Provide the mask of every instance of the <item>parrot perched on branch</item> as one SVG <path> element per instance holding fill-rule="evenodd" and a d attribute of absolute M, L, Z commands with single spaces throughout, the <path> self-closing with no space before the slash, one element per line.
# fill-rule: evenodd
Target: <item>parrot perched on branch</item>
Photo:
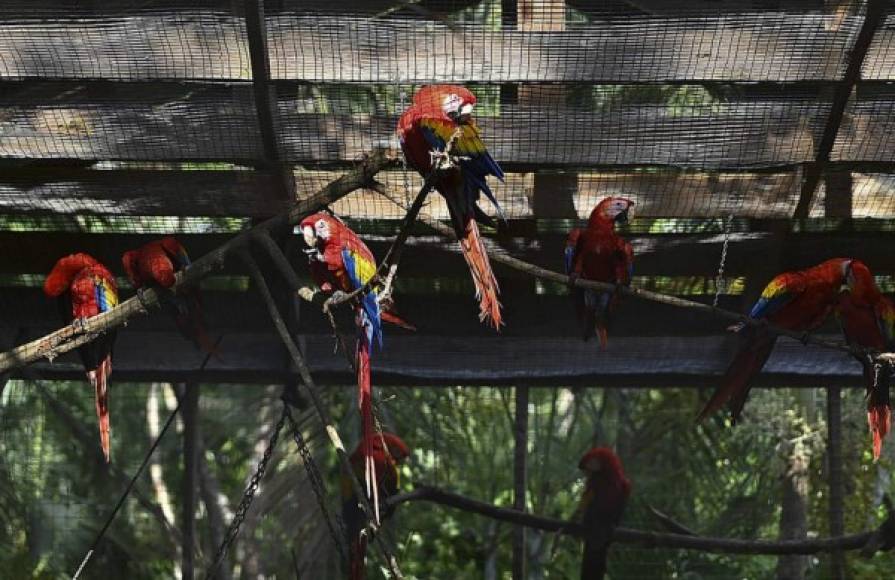
<path fill-rule="evenodd" d="M 501 210 L 493 193 L 487 183 L 487 176 L 493 176 L 503 181 L 504 173 L 488 152 L 472 117 L 476 96 L 465 87 L 453 85 L 430 85 L 420 89 L 413 97 L 413 104 L 399 117 L 398 132 L 403 152 L 409 165 L 426 178 L 436 166 L 437 160 L 447 157 L 448 163 L 442 165 L 443 171 L 435 180 L 434 187 L 446 200 L 454 230 L 473 279 L 480 308 L 479 318 L 499 330 L 502 323 L 501 306 L 498 300 L 499 290 L 477 223 L 493 226 L 494 222 L 476 205 L 481 193 L 485 194 L 500 214 Z"/>
<path fill-rule="evenodd" d="M 631 492 L 631 483 L 625 476 L 621 462 L 614 452 L 604 447 L 594 447 L 584 454 L 579 463 L 579 468 L 586 474 L 585 488 L 577 509 L 572 519 L 581 523 L 585 533 L 581 573 L 580 580 L 601 580 L 606 574 L 608 550 L 614 529 L 619 525 Z"/>
<path fill-rule="evenodd" d="M 207 333 L 201 305 L 201 295 L 197 288 L 182 289 L 176 296 L 170 291 L 176 280 L 175 274 L 184 270 L 191 264 L 188 254 L 183 246 L 173 237 L 168 236 L 148 243 L 138 249 L 125 252 L 121 258 L 126 274 L 136 290 L 152 285 L 159 290 L 160 299 L 173 310 L 176 326 L 183 336 L 195 344 L 197 348 L 209 354 L 216 354 L 215 345 Z"/>
<path fill-rule="evenodd" d="M 374 256 L 360 238 L 339 219 L 324 213 L 318 213 L 306 217 L 299 226 L 305 242 L 309 248 L 310 272 L 319 289 L 327 294 L 348 293 L 364 287 L 376 274 L 377 268 Z M 355 322 L 358 330 L 357 335 L 355 362 L 358 386 L 358 402 L 360 411 L 362 435 L 361 449 L 366 460 L 363 480 L 374 507 L 376 520 L 379 521 L 378 512 L 377 490 L 373 482 L 377 481 L 375 458 L 373 454 L 376 435 L 373 417 L 370 357 L 374 345 L 382 346 L 382 333 L 381 324 L 383 320 L 412 330 L 413 327 L 396 316 L 380 308 L 377 288 L 373 285 L 355 302 Z"/>
<path fill-rule="evenodd" d="M 838 302 L 840 289 L 844 285 L 852 286 L 855 280 L 852 272 L 855 267 L 866 267 L 859 261 L 846 258 L 834 258 L 805 270 L 782 273 L 770 281 L 749 313 L 750 318 L 764 321 L 791 331 L 804 332 L 814 330 L 823 324 Z M 731 417 L 734 423 L 738 420 L 748 395 L 752 380 L 761 370 L 768 359 L 778 338 L 764 329 L 740 323 L 729 328 L 742 337 L 736 355 L 725 372 L 722 382 L 697 417 L 698 422 L 720 408 L 730 400 Z"/>
<path fill-rule="evenodd" d="M 837 312 L 843 332 L 849 344 L 882 352 L 895 352 L 895 305 L 879 291 L 868 268 L 857 261 L 852 268 L 854 282 L 850 291 L 842 292 L 837 308 Z M 891 428 L 891 415 L 889 386 L 892 370 L 884 364 L 877 368 L 868 357 L 856 357 L 862 365 L 866 392 L 868 424 L 871 432 L 874 460 L 878 460 L 881 453 L 882 443 Z"/>
<path fill-rule="evenodd" d="M 584 279 L 617 284 L 630 285 L 633 266 L 633 252 L 631 244 L 624 240 L 615 233 L 615 223 L 627 221 L 630 209 L 635 202 L 619 197 L 607 197 L 595 206 L 584 229 L 573 229 L 568 236 L 564 252 L 565 273 L 573 279 L 580 277 Z M 606 346 L 609 317 L 616 300 L 615 292 L 573 288 L 573 296 L 578 316 L 583 322 L 583 337 L 585 341 L 597 334 L 602 347 Z"/>
<path fill-rule="evenodd" d="M 374 437 L 371 449 L 373 462 L 375 463 L 377 497 L 385 499 L 396 494 L 400 482 L 398 466 L 410 455 L 410 449 L 399 437 L 391 433 L 384 431 Z M 348 476 L 343 473 L 342 478 L 343 518 L 350 548 L 349 559 L 349 580 L 363 580 L 365 573 L 365 557 L 368 538 L 365 528 L 365 519 Z M 365 451 L 363 441 L 350 456 L 350 462 L 357 478 L 362 481 L 365 475 Z M 388 508 L 382 514 L 383 521 L 393 514 L 393 508 Z"/>
<path fill-rule="evenodd" d="M 44 291 L 47 296 L 57 298 L 63 319 L 67 323 L 83 320 L 109 311 L 118 305 L 118 293 L 115 279 L 108 269 L 88 254 L 76 253 L 59 259 L 45 280 Z M 110 430 L 108 380 L 112 370 L 112 356 L 116 333 L 113 329 L 99 336 L 92 341 L 78 348 L 78 352 L 85 368 L 88 380 L 94 389 L 101 445 L 106 462 L 110 462 Z"/>

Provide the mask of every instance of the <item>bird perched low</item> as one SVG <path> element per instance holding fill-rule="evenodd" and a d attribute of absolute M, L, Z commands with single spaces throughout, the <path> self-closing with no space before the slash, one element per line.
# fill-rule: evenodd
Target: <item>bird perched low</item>
<path fill-rule="evenodd" d="M 579 463 L 579 467 L 586 475 L 585 488 L 578 507 L 572 519 L 581 523 L 584 530 L 584 546 L 580 579 L 585 580 L 601 580 L 606 573 L 608 552 L 614 530 L 620 523 L 631 492 L 631 484 L 625 475 L 621 461 L 613 451 L 605 447 L 594 447 L 585 453 Z"/>
<path fill-rule="evenodd" d="M 630 285 L 633 267 L 633 252 L 631 244 L 616 234 L 614 224 L 627 221 L 633 201 L 619 197 L 607 197 L 597 204 L 591 212 L 586 229 L 575 228 L 569 233 L 564 252 L 565 273 L 572 279 L 580 278 L 620 285 Z M 585 341 L 597 334 L 602 348 L 607 345 L 607 331 L 610 315 L 615 306 L 616 296 L 615 292 L 575 288 L 572 292 L 577 314 L 583 325 L 583 337 Z"/>
<path fill-rule="evenodd" d="M 377 273 L 377 266 L 373 255 L 361 239 L 339 219 L 324 213 L 317 213 L 306 217 L 299 226 L 308 249 L 311 275 L 320 290 L 327 294 L 348 293 L 365 288 Z M 374 345 L 382 346 L 382 331 L 381 324 L 383 320 L 412 330 L 413 327 L 396 316 L 380 308 L 377 288 L 372 285 L 359 296 L 354 305 L 357 334 L 355 357 L 358 387 L 358 404 L 361 417 L 362 451 L 366 458 L 364 476 L 368 494 L 374 506 L 376 521 L 379 521 L 379 507 L 373 482 L 377 480 L 374 456 L 375 431 L 372 406 L 372 392 L 370 358 Z"/>
<path fill-rule="evenodd" d="M 782 273 L 770 281 L 749 313 L 749 317 L 755 320 L 764 321 L 791 331 L 804 332 L 816 329 L 823 324 L 838 302 L 840 289 L 843 285 L 854 286 L 855 279 L 852 273 L 855 268 L 866 267 L 860 261 L 847 258 L 834 258 L 805 270 Z M 732 419 L 734 423 L 739 419 L 749 392 L 753 378 L 759 373 L 770 356 L 778 336 L 764 328 L 740 323 L 731 327 L 740 337 L 740 343 L 733 360 L 728 367 L 719 386 L 697 417 L 697 422 L 716 411 L 729 401 Z"/>
<path fill-rule="evenodd" d="M 409 165 L 426 178 L 437 166 L 438 160 L 447 157 L 448 162 L 435 179 L 434 187 L 446 200 L 452 224 L 473 280 L 480 309 L 479 319 L 498 330 L 502 323 L 501 306 L 498 300 L 499 288 L 476 222 L 491 226 L 495 223 L 477 205 L 480 194 L 484 193 L 500 213 L 500 207 L 487 182 L 487 176 L 493 176 L 503 181 L 504 173 L 487 150 L 472 116 L 476 101 L 475 95 L 467 88 L 455 85 L 430 85 L 421 88 L 414 96 L 412 105 L 400 116 L 397 130 L 405 157 Z"/>
<path fill-rule="evenodd" d="M 869 268 L 857 261 L 852 268 L 852 281 L 850 290 L 842 292 L 837 307 L 837 314 L 847 342 L 851 345 L 882 352 L 895 352 L 895 305 L 878 290 Z M 890 387 L 891 369 L 888 365 L 876 365 L 868 356 L 856 357 L 862 365 L 866 393 L 868 423 L 871 434 L 874 460 L 878 460 L 881 453 L 882 444 L 891 427 Z"/>
<path fill-rule="evenodd" d="M 90 255 L 83 253 L 77 253 L 59 259 L 46 278 L 43 289 L 47 296 L 57 298 L 63 320 L 68 324 L 74 321 L 82 321 L 113 309 L 119 303 L 116 281 L 107 268 Z M 95 392 L 95 403 L 99 426 L 101 446 L 106 462 L 110 462 L 110 427 L 108 381 L 112 371 L 112 355 L 117 333 L 113 330 L 101 335 L 85 345 L 78 347 L 78 352 L 86 371 L 87 377 Z"/>
<path fill-rule="evenodd" d="M 382 501 L 396 494 L 400 484 L 399 467 L 410 454 L 410 449 L 403 440 L 396 435 L 383 431 L 375 436 L 371 448 L 372 458 L 376 466 L 376 494 Z M 342 473 L 343 518 L 350 548 L 349 559 L 349 580 L 363 580 L 365 573 L 365 559 L 368 536 L 365 527 L 365 519 L 348 476 Z M 350 457 L 351 466 L 359 480 L 363 480 L 365 473 L 365 451 L 361 442 Z M 383 521 L 391 517 L 394 510 L 387 506 L 381 515 Z"/>
<path fill-rule="evenodd" d="M 170 290 L 176 282 L 176 273 L 184 271 L 192 263 L 185 248 L 173 237 L 169 236 L 148 243 L 135 250 L 126 251 L 122 257 L 122 263 L 128 278 L 136 290 L 151 286 L 158 290 L 160 299 L 165 306 L 172 311 L 176 325 L 181 334 L 201 350 L 209 354 L 216 354 L 215 345 L 207 333 L 201 302 L 201 295 L 198 288 L 188 288 L 180 290 L 175 296 Z"/>

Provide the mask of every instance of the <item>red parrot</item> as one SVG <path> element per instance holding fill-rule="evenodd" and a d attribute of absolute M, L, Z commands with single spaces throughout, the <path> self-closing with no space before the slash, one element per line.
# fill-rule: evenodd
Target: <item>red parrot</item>
<path fill-rule="evenodd" d="M 807 269 L 778 275 L 765 287 L 760 298 L 749 313 L 749 317 L 756 320 L 765 320 L 771 324 L 796 332 L 806 332 L 818 328 L 827 318 L 837 303 L 841 286 L 853 283 L 852 269 L 861 262 L 846 258 L 834 258 Z M 737 353 L 725 372 L 722 382 L 697 417 L 697 422 L 720 408 L 730 400 L 731 416 L 734 423 L 739 419 L 753 379 L 761 370 L 773 350 L 777 337 L 763 329 L 740 323 L 731 327 L 741 338 Z"/>
<path fill-rule="evenodd" d="M 349 293 L 366 285 L 375 276 L 377 268 L 374 256 L 360 238 L 339 219 L 324 213 L 317 213 L 307 217 L 300 223 L 300 229 L 309 248 L 310 272 L 315 282 L 323 293 L 345 292 Z M 367 491 L 374 506 L 376 522 L 379 523 L 379 508 L 377 496 L 375 462 L 373 454 L 375 434 L 372 406 L 372 394 L 370 356 L 374 344 L 382 345 L 381 321 L 385 320 L 409 329 L 414 328 L 393 314 L 382 311 L 378 299 L 377 288 L 371 287 L 355 305 L 355 320 L 357 328 L 356 359 L 356 368 L 359 393 L 358 398 L 362 429 L 362 449 L 366 458 L 364 475 Z"/>
<path fill-rule="evenodd" d="M 384 499 L 397 494 L 400 479 L 398 467 L 410 454 L 410 449 L 399 437 L 391 433 L 383 431 L 373 439 L 372 457 L 376 467 L 376 480 L 377 496 Z M 368 537 L 365 528 L 364 514 L 359 505 L 349 478 L 343 472 L 342 479 L 343 517 L 350 547 L 349 560 L 349 580 L 362 580 L 365 576 L 365 560 Z M 365 461 L 364 446 L 362 442 L 351 455 L 350 461 L 356 476 L 361 480 L 365 477 Z M 382 515 L 383 521 L 393 514 L 393 508 L 387 508 Z"/>
<path fill-rule="evenodd" d="M 869 268 L 857 261 L 852 268 L 853 280 L 850 291 L 841 294 L 837 309 L 843 332 L 849 344 L 882 352 L 892 352 L 895 348 L 895 305 L 879 292 Z M 864 357 L 856 357 L 862 365 L 867 399 L 867 409 L 868 423 L 872 438 L 874 460 L 878 460 L 881 452 L 883 440 L 890 430 L 891 424 L 890 396 L 889 389 L 891 370 L 887 365 L 882 365 L 877 374 L 872 361 Z"/>
<path fill-rule="evenodd" d="M 625 476 L 621 462 L 614 452 L 604 447 L 596 447 L 589 450 L 580 460 L 579 467 L 585 473 L 587 478 L 584 491 L 573 519 L 581 523 L 585 533 L 584 548 L 580 580 L 600 580 L 606 574 L 608 550 L 614 529 L 619 525 L 631 492 L 631 483 Z"/>
<path fill-rule="evenodd" d="M 619 237 L 615 232 L 615 223 L 626 221 L 633 202 L 621 197 L 606 197 L 591 212 L 586 229 L 573 229 L 568 236 L 564 253 L 566 274 L 573 279 L 580 277 L 589 280 L 626 285 L 630 284 L 633 266 L 633 252 L 631 244 Z M 574 288 L 573 295 L 577 312 L 584 325 L 583 337 L 586 341 L 597 333 L 602 347 L 606 346 L 609 317 L 616 301 L 616 293 L 609 291 L 603 292 Z"/>
<path fill-rule="evenodd" d="M 501 306 L 498 300 L 499 288 L 480 234 L 477 222 L 493 226 L 494 222 L 477 205 L 480 194 L 484 193 L 501 213 L 500 207 L 487 182 L 487 176 L 492 175 L 503 181 L 504 173 L 488 152 L 472 117 L 472 112 L 476 102 L 476 96 L 465 87 L 453 85 L 430 85 L 422 88 L 413 96 L 413 104 L 401 115 L 397 129 L 405 157 L 409 165 L 424 176 L 428 176 L 435 165 L 435 159 L 449 154 L 459 159 L 458 164 L 445 169 L 435 182 L 434 187 L 447 201 L 451 221 L 472 276 L 480 309 L 479 318 L 499 330 L 502 323 Z"/>
<path fill-rule="evenodd" d="M 59 299 L 60 310 L 66 323 L 91 317 L 110 310 L 118 304 L 117 286 L 113 275 L 99 262 L 87 254 L 77 253 L 59 259 L 45 280 L 44 291 L 47 296 Z M 110 462 L 110 431 L 108 379 L 112 371 L 112 355 L 116 334 L 114 330 L 103 334 L 92 341 L 78 348 L 78 352 L 85 368 L 88 380 L 95 390 L 96 409 L 99 425 L 101 445 L 106 462 Z"/>
<path fill-rule="evenodd" d="M 183 336 L 192 342 L 200 349 L 209 354 L 216 354 L 215 344 L 207 334 L 201 304 L 201 296 L 198 289 L 183 289 L 176 296 L 168 291 L 175 283 L 175 274 L 184 270 L 190 265 L 191 261 L 184 247 L 173 237 L 169 236 L 146 244 L 138 249 L 125 252 L 121 258 L 126 273 L 135 290 L 154 285 L 160 291 L 159 298 L 173 310 L 176 326 Z"/>

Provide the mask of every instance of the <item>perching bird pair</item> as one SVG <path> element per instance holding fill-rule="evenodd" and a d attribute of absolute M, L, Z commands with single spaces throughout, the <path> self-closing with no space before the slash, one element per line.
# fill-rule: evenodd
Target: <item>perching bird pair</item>
<path fill-rule="evenodd" d="M 124 270 L 136 290 L 150 285 L 159 289 L 166 302 L 173 307 L 176 324 L 183 335 L 208 352 L 213 352 L 213 347 L 204 329 L 198 290 L 180 291 L 176 297 L 167 290 L 173 286 L 176 274 L 189 266 L 189 258 L 184 248 L 172 236 L 149 243 L 138 249 L 126 252 L 122 257 Z M 47 296 L 58 299 L 61 315 L 66 324 L 87 319 L 109 311 L 119 304 L 118 288 L 115 277 L 105 266 L 88 254 L 77 253 L 59 259 L 45 280 L 44 291 Z M 88 380 L 95 391 L 96 411 L 98 417 L 101 447 L 106 461 L 110 461 L 110 429 L 108 380 L 112 370 L 112 358 L 117 332 L 113 330 L 78 348 L 78 352 L 87 373 Z"/>
<path fill-rule="evenodd" d="M 819 328 L 832 312 L 837 314 L 848 344 L 877 351 L 892 351 L 895 346 L 895 307 L 879 290 L 868 267 L 858 259 L 834 258 L 808 269 L 780 274 L 769 283 L 749 314 L 750 318 L 797 332 L 807 332 Z M 729 402 L 733 422 L 739 419 L 753 380 L 767 361 L 778 337 L 764 328 L 740 323 L 730 328 L 738 333 L 740 341 L 735 357 L 728 367 L 720 385 L 698 416 L 699 421 Z M 883 439 L 890 430 L 889 369 L 876 367 L 870 357 L 857 357 L 862 364 L 868 403 L 868 421 L 872 437 L 874 460 L 879 458 Z"/>

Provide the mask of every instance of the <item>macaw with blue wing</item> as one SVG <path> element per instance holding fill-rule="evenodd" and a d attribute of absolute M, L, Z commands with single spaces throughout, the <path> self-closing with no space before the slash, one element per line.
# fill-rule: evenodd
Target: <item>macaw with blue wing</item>
<path fill-rule="evenodd" d="M 377 268 L 374 256 L 361 239 L 339 219 L 324 213 L 318 213 L 306 217 L 299 226 L 305 242 L 309 246 L 310 272 L 319 289 L 328 295 L 340 292 L 348 293 L 364 287 L 376 276 Z M 376 521 L 379 522 L 374 453 L 375 428 L 373 419 L 370 356 L 374 345 L 382 347 L 382 320 L 413 330 L 411 326 L 393 314 L 380 308 L 377 286 L 372 286 L 361 295 L 355 306 L 355 322 L 357 327 L 356 366 L 358 389 L 358 399 L 362 429 L 362 441 L 361 446 L 365 459 L 364 480 L 376 513 Z"/>
<path fill-rule="evenodd" d="M 118 305 L 118 291 L 115 279 L 108 269 L 90 255 L 83 253 L 77 253 L 59 259 L 47 277 L 43 288 L 46 295 L 58 299 L 61 314 L 66 324 L 98 315 L 109 311 Z M 77 349 L 86 371 L 88 380 L 95 391 L 96 411 L 98 418 L 102 450 L 106 461 L 110 462 L 110 428 L 108 379 L 112 371 L 112 354 L 117 332 L 112 329 Z"/>
<path fill-rule="evenodd" d="M 816 329 L 823 324 L 838 302 L 840 290 L 843 285 L 854 286 L 855 280 L 851 270 L 859 265 L 864 266 L 859 261 L 846 258 L 834 258 L 804 270 L 784 273 L 777 276 L 767 285 L 750 312 L 749 317 L 756 320 L 765 320 L 773 325 L 797 332 L 805 332 Z M 738 420 L 750 390 L 752 379 L 759 373 L 770 356 L 778 336 L 763 329 L 740 323 L 729 328 L 739 334 L 741 341 L 736 354 L 725 373 L 721 384 L 699 414 L 697 420 L 701 420 L 730 401 L 731 415 L 734 423 Z"/>
<path fill-rule="evenodd" d="M 895 352 L 895 305 L 880 292 L 869 269 L 858 261 L 852 268 L 853 281 L 848 292 L 842 292 L 837 308 L 837 314 L 847 342 L 852 345 L 881 352 Z M 892 369 L 884 364 L 876 368 L 870 358 L 855 356 L 862 365 L 866 393 L 868 423 L 871 434 L 874 461 L 879 459 L 883 441 L 891 427 L 890 385 Z"/>
<path fill-rule="evenodd" d="M 122 257 L 123 266 L 128 277 L 135 290 L 150 286 L 155 287 L 163 304 L 171 310 L 177 327 L 183 336 L 192 342 L 201 350 L 209 354 L 215 354 L 217 349 L 207 333 L 201 302 L 201 295 L 198 288 L 182 288 L 177 295 L 170 291 L 176 280 L 176 273 L 184 271 L 191 263 L 188 253 L 178 240 L 169 236 L 148 243 L 137 249 L 125 252 Z"/>
<path fill-rule="evenodd" d="M 446 200 L 454 229 L 472 276 L 480 308 L 479 321 L 486 321 L 498 331 L 502 323 L 501 306 L 498 300 L 499 288 L 479 231 L 477 221 L 493 227 L 494 221 L 478 207 L 477 202 L 482 192 L 493 203 L 499 214 L 501 210 L 494 195 L 487 182 L 488 175 L 504 180 L 504 173 L 487 150 L 472 116 L 476 100 L 475 95 L 465 87 L 454 85 L 430 85 L 422 88 L 414 95 L 412 105 L 399 117 L 398 132 L 402 148 L 409 165 L 425 177 L 433 171 L 438 159 L 447 157 L 448 163 L 442 165 L 442 171 L 433 186 Z"/>
<path fill-rule="evenodd" d="M 615 233 L 615 224 L 627 221 L 634 201 L 619 197 L 607 197 L 597 204 L 591 213 L 586 229 L 574 229 L 569 233 L 564 252 L 565 273 L 572 279 L 580 278 L 620 285 L 630 285 L 633 268 L 633 250 L 631 244 Z M 602 292 L 586 289 L 574 288 L 572 293 L 578 316 L 583 324 L 583 337 L 585 341 L 597 334 L 602 348 L 607 345 L 607 330 L 610 316 L 616 301 L 616 293 L 609 291 Z"/>

